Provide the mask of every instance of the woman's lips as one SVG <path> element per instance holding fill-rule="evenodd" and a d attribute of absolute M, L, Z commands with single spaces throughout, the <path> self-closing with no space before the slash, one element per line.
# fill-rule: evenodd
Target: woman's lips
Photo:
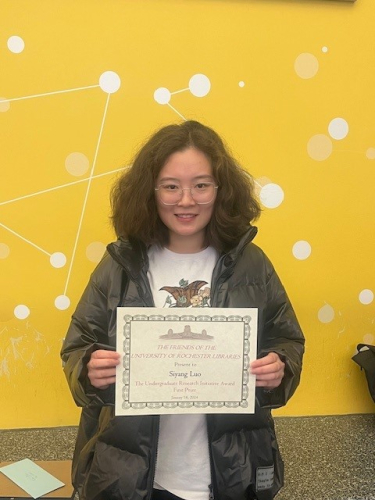
<path fill-rule="evenodd" d="M 176 217 L 181 220 L 191 220 L 196 217 L 196 214 L 175 214 Z"/>

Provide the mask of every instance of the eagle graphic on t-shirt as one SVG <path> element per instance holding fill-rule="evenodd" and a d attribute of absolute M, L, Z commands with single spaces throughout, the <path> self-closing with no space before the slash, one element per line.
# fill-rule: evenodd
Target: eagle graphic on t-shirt
<path fill-rule="evenodd" d="M 182 279 L 178 282 L 180 286 L 165 286 L 159 289 L 170 293 L 165 301 L 165 305 L 168 304 L 168 307 L 209 307 L 210 288 L 206 287 L 202 290 L 203 286 L 209 284 L 205 281 L 197 280 L 189 284 L 187 280 Z M 175 303 L 172 298 L 172 296 L 175 300 Z"/>

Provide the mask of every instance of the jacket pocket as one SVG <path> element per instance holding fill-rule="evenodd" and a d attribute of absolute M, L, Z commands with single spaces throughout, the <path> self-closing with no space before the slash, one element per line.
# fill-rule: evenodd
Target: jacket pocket
<path fill-rule="evenodd" d="M 251 430 L 242 429 L 238 431 L 223 434 L 221 437 L 212 442 L 212 454 L 214 466 L 214 476 L 216 480 L 216 490 L 218 491 L 220 500 L 272 500 L 283 484 L 283 463 L 279 451 L 274 432 L 272 428 L 259 428 Z"/>
<path fill-rule="evenodd" d="M 251 483 L 248 490 L 248 500 L 272 500 L 283 485 L 284 479 L 284 465 L 279 450 L 274 430 L 273 428 L 263 428 L 250 431 L 248 436 L 249 440 L 249 447 L 252 472 Z"/>
<path fill-rule="evenodd" d="M 143 457 L 115 447 L 99 441 L 96 444 L 91 464 L 88 469 L 84 482 L 82 492 L 82 499 L 87 500 L 140 500 L 146 498 L 147 492 L 148 460 Z"/>

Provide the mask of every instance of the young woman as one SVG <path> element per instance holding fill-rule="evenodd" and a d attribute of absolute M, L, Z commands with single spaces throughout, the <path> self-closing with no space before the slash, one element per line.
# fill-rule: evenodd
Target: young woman
<path fill-rule="evenodd" d="M 286 293 L 269 260 L 252 241 L 258 230 L 250 224 L 259 216 L 260 208 L 254 197 L 251 178 L 231 157 L 219 136 L 211 129 L 195 121 L 189 121 L 164 127 L 151 137 L 136 156 L 132 166 L 118 181 L 112 192 L 112 220 L 119 239 L 107 247 L 108 251 L 94 272 L 74 314 L 62 351 L 66 375 L 76 404 L 83 407 L 73 462 L 73 483 L 82 500 L 124 499 L 129 500 L 210 500 L 272 499 L 283 484 L 283 465 L 277 445 L 270 409 L 284 405 L 294 392 L 299 382 L 304 346 L 304 338 Z M 258 356 L 248 369 L 256 376 L 256 409 L 254 414 L 163 415 L 114 417 L 114 393 L 115 371 L 120 356 L 115 352 L 116 332 L 116 310 L 118 306 L 258 308 Z"/>

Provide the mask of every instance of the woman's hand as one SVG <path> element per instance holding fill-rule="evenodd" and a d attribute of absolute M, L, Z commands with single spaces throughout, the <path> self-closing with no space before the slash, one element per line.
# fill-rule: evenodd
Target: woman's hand
<path fill-rule="evenodd" d="M 117 352 L 104 350 L 96 350 L 91 355 L 90 361 L 87 365 L 88 371 L 88 375 L 91 385 L 99 389 L 106 389 L 111 384 L 115 382 L 116 367 L 120 362 L 120 356 Z"/>
<path fill-rule="evenodd" d="M 256 360 L 251 363 L 250 368 L 250 372 L 256 376 L 256 387 L 263 387 L 269 389 L 274 389 L 280 385 L 284 375 L 285 364 L 280 358 L 278 354 L 272 352 L 264 357 Z"/>

